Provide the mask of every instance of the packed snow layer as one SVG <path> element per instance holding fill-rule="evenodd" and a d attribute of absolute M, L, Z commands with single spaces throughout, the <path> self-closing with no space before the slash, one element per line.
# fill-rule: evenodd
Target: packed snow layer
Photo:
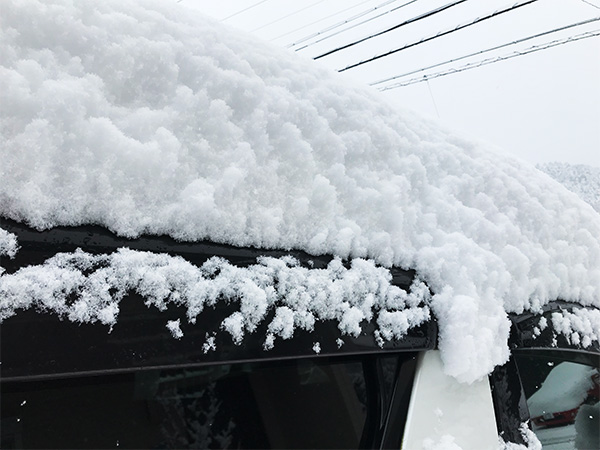
<path fill-rule="evenodd" d="M 551 163 L 539 164 L 535 166 L 562 184 L 568 189 L 576 194 L 585 201 L 591 205 L 594 209 L 600 213 L 600 167 L 595 167 L 587 165 L 553 162 Z"/>
<path fill-rule="evenodd" d="M 392 108 L 375 92 L 349 84 L 344 78 L 313 63 L 207 19 L 181 5 L 162 1 L 4 1 L 1 6 L 0 97 L 0 214 L 41 229 L 59 225 L 102 224 L 122 236 L 134 237 L 144 233 L 166 234 L 182 240 L 206 239 L 232 244 L 301 249 L 314 254 L 332 253 L 344 258 L 370 258 L 383 265 L 416 269 L 432 290 L 431 306 L 440 326 L 440 346 L 447 373 L 467 382 L 480 378 L 509 358 L 507 311 L 537 310 L 547 302 L 558 298 L 600 307 L 600 216 L 570 192 L 531 166 L 490 152 L 483 146 L 455 135 L 410 113 Z"/>
<path fill-rule="evenodd" d="M 375 265 L 372 261 L 354 259 L 347 269 L 339 258 L 331 261 L 325 269 L 312 269 L 300 266 L 296 259 L 289 257 L 278 258 L 266 257 L 259 258 L 257 264 L 246 267 L 238 267 L 221 258 L 213 257 L 198 268 L 180 257 L 131 250 L 123 248 L 112 254 L 93 255 L 79 250 L 72 253 L 59 253 L 41 265 L 33 265 L 0 277 L 0 322 L 15 314 L 17 310 L 33 308 L 55 313 L 74 322 L 87 323 L 99 322 L 112 326 L 116 324 L 121 300 L 128 292 L 136 292 L 145 299 L 145 304 L 165 311 L 169 303 L 186 306 L 188 322 L 194 323 L 204 308 L 222 302 L 239 304 L 240 308 L 222 321 L 221 328 L 229 333 L 236 344 L 240 344 L 246 333 L 253 333 L 273 310 L 274 315 L 267 328 L 267 334 L 264 338 L 264 348 L 269 351 L 274 345 L 275 338 L 291 339 L 296 328 L 312 331 L 316 321 L 336 320 L 342 335 L 359 336 L 362 320 L 375 321 L 378 325 L 375 336 L 380 345 L 389 340 L 402 338 L 410 328 L 419 326 L 430 318 L 429 308 L 425 304 L 429 298 L 429 290 L 421 280 L 414 280 L 409 293 L 391 283 L 392 277 L 389 270 Z M 167 321 L 166 326 L 176 340 L 184 336 L 178 320 Z M 321 346 L 316 342 L 314 349 L 318 354 Z"/>

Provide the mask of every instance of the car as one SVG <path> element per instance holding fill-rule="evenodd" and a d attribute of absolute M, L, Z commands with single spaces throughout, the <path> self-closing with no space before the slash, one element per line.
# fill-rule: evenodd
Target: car
<path fill-rule="evenodd" d="M 343 334 L 336 320 L 316 320 L 313 330 L 295 330 L 293 337 L 278 339 L 271 348 L 264 344 L 275 309 L 239 342 L 222 328 L 223 321 L 237 310 L 236 301 L 218 301 L 199 313 L 195 323 L 179 321 L 186 310 L 175 302 L 162 310 L 148 303 L 148 296 L 131 290 L 119 301 L 119 320 L 113 326 L 74 320 L 64 311 L 52 311 L 48 304 L 22 305 L 9 316 L 4 302 L 0 327 L 1 445 L 5 448 L 430 448 L 436 445 L 456 445 L 464 449 L 497 448 L 499 435 L 505 442 L 523 444 L 534 440 L 523 427 L 530 419 L 545 448 L 567 448 L 546 446 L 537 417 L 531 417 L 532 399 L 557 392 L 548 388 L 552 372 L 567 361 L 596 376 L 600 360 L 600 350 L 596 344 L 584 349 L 553 329 L 552 314 L 573 308 L 573 304 L 554 302 L 541 314 L 512 315 L 511 359 L 486 378 L 471 384 L 461 383 L 444 373 L 438 345 L 438 326 L 433 316 L 400 337 L 382 341 L 378 336 L 374 321 L 366 322 L 358 335 Z M 182 243 L 166 237 L 145 236 L 135 239 L 121 238 L 98 226 L 58 227 L 40 232 L 15 221 L 3 219 L 2 227 L 17 236 L 20 248 L 13 259 L 2 258 L 6 276 L 31 267 L 41 267 L 53 257 L 85 251 L 97 255 L 113 254 L 123 248 L 181 258 L 199 267 L 216 256 L 238 267 L 250 267 L 262 258 L 292 258 L 308 270 L 322 270 L 335 258 L 295 252 L 236 247 L 208 242 Z M 576 434 L 576 420 L 552 425 L 570 427 L 560 445 L 593 440 L 599 424 L 594 412 L 586 433 Z M 409 292 L 416 272 L 391 268 L 392 284 Z M 79 293 L 64 293 L 70 305 L 77 304 Z M 550 322 L 540 331 L 540 321 Z"/>
<path fill-rule="evenodd" d="M 567 361 L 559 363 L 551 369 L 539 390 L 532 395 L 528 402 L 530 411 L 534 409 L 535 415 L 531 420 L 536 429 L 550 428 L 574 424 L 579 411 L 583 404 L 596 404 L 600 399 L 599 391 L 600 385 L 600 375 L 597 368 L 591 368 Z"/>
<path fill-rule="evenodd" d="M 583 375 L 597 366 L 600 335 L 600 217 L 591 206 L 534 167 L 389 103 L 384 96 L 312 61 L 204 17 L 181 2 L 114 0 L 94 2 L 3 0 L 0 21 L 2 32 L 0 135 L 0 320 L 1 448 L 347 448 L 464 449 L 561 447 L 598 448 L 597 404 L 586 396 L 586 376 L 575 385 L 576 401 L 553 401 L 558 409 L 538 408 L 553 383 L 551 369 L 565 362 L 583 364 Z M 578 408 L 574 423 L 538 429 L 529 419 Z"/>

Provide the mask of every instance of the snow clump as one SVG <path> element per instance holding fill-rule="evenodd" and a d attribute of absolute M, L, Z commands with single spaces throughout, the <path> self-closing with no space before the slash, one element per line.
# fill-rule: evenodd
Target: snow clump
<path fill-rule="evenodd" d="M 183 332 L 180 327 L 180 319 L 176 319 L 178 320 L 169 321 L 167 322 L 166 327 L 171 333 L 174 338 L 176 339 L 180 339 L 184 336 Z"/>
<path fill-rule="evenodd" d="M 18 243 L 16 236 L 12 233 L 10 233 L 0 227 L 0 256 L 5 255 L 12 259 L 16 255 L 19 248 Z"/>

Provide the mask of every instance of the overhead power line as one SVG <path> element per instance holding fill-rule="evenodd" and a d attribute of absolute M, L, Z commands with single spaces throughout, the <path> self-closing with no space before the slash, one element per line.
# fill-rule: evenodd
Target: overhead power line
<path fill-rule="evenodd" d="M 329 15 L 321 18 L 313 22 L 304 25 L 295 29 L 286 32 L 278 36 L 271 39 L 273 41 L 279 39 L 288 35 L 309 27 L 316 24 L 335 16 L 354 8 L 358 7 L 365 3 L 372 1 L 370 0 L 364 0 L 359 3 L 336 12 Z"/>
<path fill-rule="evenodd" d="M 357 23 L 351 25 L 341 30 L 332 33 L 328 35 L 307 44 L 301 47 L 296 49 L 295 51 L 299 51 L 316 44 L 331 38 L 342 33 L 379 18 L 385 15 L 416 2 L 418 0 L 410 0 L 410 1 L 374 16 Z M 350 21 L 346 23 L 342 23 L 340 26 L 348 24 Z M 330 29 L 326 31 L 331 31 Z"/>
<path fill-rule="evenodd" d="M 533 39 L 566 30 L 572 28 L 581 26 L 598 21 L 600 21 L 600 17 L 596 17 L 591 19 L 568 25 L 526 37 L 506 43 L 472 53 L 459 57 L 451 59 L 425 67 L 401 74 L 389 77 L 369 84 L 373 86 L 381 84 L 408 76 L 417 73 L 426 71 L 441 66 L 459 61 L 503 48 L 521 43 Z"/>
<path fill-rule="evenodd" d="M 252 33 L 267 27 L 271 25 L 281 21 L 289 17 L 299 13 L 305 10 L 315 6 L 318 4 L 322 3 L 326 0 L 319 0 L 315 2 L 298 10 L 288 14 L 284 16 L 265 24 L 258 27 L 250 31 Z"/>
<path fill-rule="evenodd" d="M 399 28 L 426 18 L 430 17 L 443 11 L 463 3 L 468 0 L 455 0 L 455 1 L 414 17 L 392 27 L 360 39 L 327 52 L 313 58 L 316 60 L 361 43 Z"/>
<path fill-rule="evenodd" d="M 424 38 L 419 41 L 408 44 L 401 47 L 359 62 L 351 65 L 339 70 L 339 72 L 342 72 L 393 54 L 446 35 L 498 16 L 505 13 L 511 12 L 517 9 L 537 2 L 539 0 L 528 0 L 528 1 L 514 5 L 510 7 L 502 9 L 476 19 L 471 22 L 464 24 L 443 32 L 439 32 L 435 35 Z"/>
<path fill-rule="evenodd" d="M 597 9 L 600 9 L 600 7 L 594 4 L 589 1 L 585 0 L 580 0 L 583 2 L 591 6 L 592 6 Z"/>
<path fill-rule="evenodd" d="M 221 22 L 227 21 L 228 20 L 236 16 L 253 8 L 269 0 L 262 0 L 241 10 L 222 19 L 221 18 Z"/>
<path fill-rule="evenodd" d="M 380 4 L 367 10 L 361 12 L 345 20 L 335 24 L 323 30 L 300 39 L 286 46 L 286 48 L 291 48 L 312 38 L 320 35 L 327 32 L 351 22 L 360 18 L 368 14 L 397 0 L 388 0 Z M 302 49 L 296 49 L 297 51 Z"/>
<path fill-rule="evenodd" d="M 586 32 L 581 34 L 535 46 L 533 46 L 521 51 L 514 52 L 508 55 L 485 59 L 481 61 L 467 64 L 458 68 L 454 68 L 427 75 L 391 85 L 378 89 L 381 91 L 385 91 L 402 87 L 461 72 L 517 57 L 573 42 L 593 37 L 600 36 L 600 30 Z"/>

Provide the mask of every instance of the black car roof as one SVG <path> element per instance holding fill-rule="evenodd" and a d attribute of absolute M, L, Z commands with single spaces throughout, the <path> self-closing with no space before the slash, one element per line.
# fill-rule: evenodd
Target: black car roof
<path fill-rule="evenodd" d="M 3 379 L 53 377 L 74 374 L 138 370 L 146 368 L 186 366 L 233 362 L 308 357 L 316 356 L 313 346 L 316 341 L 321 345 L 319 356 L 343 355 L 433 349 L 437 341 L 437 324 L 432 320 L 412 329 L 400 340 L 388 341 L 381 348 L 374 338 L 375 324 L 366 323 L 358 337 L 343 336 L 334 321 L 316 322 L 314 331 L 295 330 L 293 339 L 279 341 L 269 352 L 262 349 L 268 320 L 263 321 L 254 334 L 247 335 L 241 344 L 236 345 L 226 333 L 217 333 L 221 321 L 233 312 L 232 306 L 220 301 L 214 308 L 206 308 L 195 324 L 181 323 L 185 336 L 181 339 L 174 339 L 164 322 L 185 316 L 182 306 L 170 305 L 166 311 L 145 307 L 143 298 L 132 292 L 121 301 L 118 324 L 110 331 L 108 326 L 59 320 L 55 314 L 41 314 L 33 309 L 21 311 L 0 323 L 2 364 L 0 370 Z M 213 256 L 219 256 L 238 266 L 246 266 L 256 263 L 257 258 L 263 256 L 279 257 L 292 256 L 302 264 L 315 268 L 324 267 L 332 260 L 332 256 L 312 256 L 303 252 L 244 248 L 206 242 L 182 243 L 168 237 L 146 236 L 135 239 L 121 238 L 98 226 L 58 227 L 40 232 L 15 221 L 2 219 L 2 227 L 17 236 L 20 248 L 14 259 L 3 258 L 2 265 L 7 273 L 13 273 L 25 266 L 42 263 L 59 252 L 73 252 L 79 247 L 92 254 L 111 253 L 122 247 L 179 256 L 198 266 Z M 392 268 L 393 284 L 407 290 L 415 277 L 415 271 Z M 203 352 L 207 336 L 214 336 L 217 351 Z M 335 341 L 343 337 L 344 344 L 340 349 Z"/>
<path fill-rule="evenodd" d="M 233 312 L 232 306 L 222 302 L 204 311 L 195 324 L 181 324 L 186 336 L 181 339 L 174 339 L 164 322 L 185 316 L 182 306 L 172 305 L 165 311 L 146 307 L 142 298 L 137 293 L 130 293 L 120 303 L 119 323 L 111 331 L 108 326 L 85 323 L 75 323 L 33 310 L 20 311 L 0 324 L 1 346 L 0 372 L 2 380 L 64 376 L 76 374 L 139 370 L 147 368 L 187 366 L 234 362 L 314 357 L 313 343 L 319 342 L 321 347 L 319 356 L 323 356 L 423 350 L 436 348 L 438 331 L 435 319 L 410 329 L 402 339 L 388 341 L 381 347 L 374 337 L 375 323 L 365 323 L 359 337 L 343 336 L 334 321 L 317 322 L 313 331 L 296 330 L 293 339 L 280 341 L 268 352 L 262 348 L 268 320 L 264 321 L 253 334 L 249 335 L 237 346 L 227 334 L 217 332 L 223 319 Z M 58 227 L 40 232 L 13 220 L 2 219 L 2 228 L 17 236 L 20 248 L 14 259 L 2 258 L 2 266 L 9 274 L 29 265 L 42 263 L 59 252 L 73 252 L 79 247 L 92 254 L 111 253 L 122 247 L 179 256 L 198 266 L 214 256 L 219 256 L 238 266 L 252 265 L 260 256 L 293 256 L 303 265 L 318 268 L 326 267 L 332 256 L 315 256 L 299 251 L 272 250 L 247 247 L 243 248 L 209 242 L 179 242 L 166 236 L 144 236 L 134 239 L 120 238 L 104 228 L 96 226 Z M 553 348 L 580 351 L 589 355 L 600 355 L 600 344 L 596 341 L 584 349 L 553 329 L 551 317 L 554 312 L 569 311 L 579 306 L 566 302 L 552 302 L 544 307 L 540 314 L 528 313 L 508 315 L 512 322 L 510 348 L 535 350 Z M 407 290 L 415 278 L 415 272 L 394 267 L 390 271 L 395 285 Z M 207 336 L 214 336 L 217 351 L 203 352 Z M 542 316 L 550 325 L 540 331 L 539 326 Z M 344 345 L 340 348 L 335 341 L 343 337 Z"/>

